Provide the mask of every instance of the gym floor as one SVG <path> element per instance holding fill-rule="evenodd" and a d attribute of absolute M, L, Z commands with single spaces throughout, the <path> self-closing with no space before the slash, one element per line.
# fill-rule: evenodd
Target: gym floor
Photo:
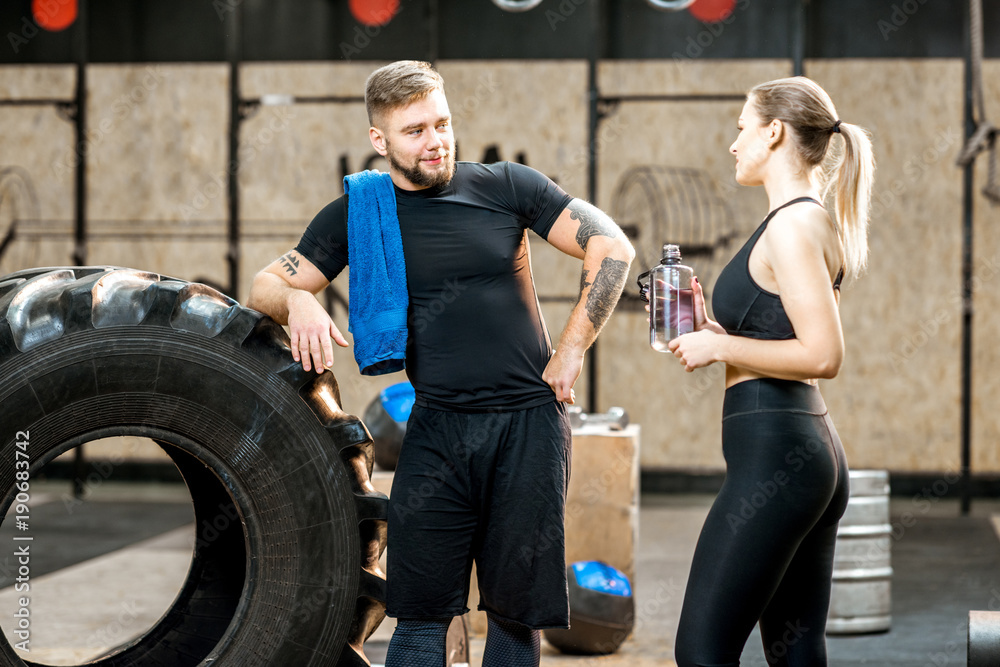
<path fill-rule="evenodd" d="M 84 503 L 73 500 L 67 482 L 38 482 L 32 486 L 31 519 L 31 653 L 22 655 L 36 664 L 78 665 L 138 635 L 155 623 L 171 602 L 185 577 L 193 543 L 193 515 L 186 490 L 181 485 L 108 482 L 92 489 Z M 956 500 L 943 499 L 933 503 L 894 497 L 891 502 L 894 527 L 892 543 L 892 630 L 881 634 L 829 637 L 830 665 L 846 667 L 860 665 L 935 667 L 966 665 L 966 629 L 968 610 L 1000 608 L 1000 546 L 993 517 L 1000 514 L 1000 500 L 974 500 L 972 516 L 961 518 Z M 704 495 L 643 495 L 635 589 L 636 629 L 615 655 L 593 658 L 562 655 L 544 642 L 542 665 L 672 666 L 672 647 L 689 564 L 699 529 L 713 497 Z M 10 642 L 17 643 L 11 618 L 17 607 L 16 560 L 11 549 L 0 561 L 0 623 Z M 391 620 L 369 642 L 368 655 L 376 665 L 382 661 L 391 627 Z M 742 663 L 749 667 L 766 667 L 758 633 L 747 644 Z M 480 665 L 483 639 L 471 639 L 472 666 Z M 14 521 L 4 521 L 0 540 L 13 540 Z M 912 521 L 900 522 L 903 515 L 912 515 Z"/>

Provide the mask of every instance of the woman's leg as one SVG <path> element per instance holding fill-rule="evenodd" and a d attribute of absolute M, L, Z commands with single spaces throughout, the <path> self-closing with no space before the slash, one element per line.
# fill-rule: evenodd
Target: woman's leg
<path fill-rule="evenodd" d="M 760 620 L 760 627 L 766 659 L 770 667 L 788 667 L 827 665 L 825 635 L 830 599 L 835 546 L 839 521 L 849 500 L 849 470 L 841 444 L 829 416 L 815 418 L 817 431 L 821 437 L 826 430 L 826 443 L 835 458 L 837 466 L 837 488 L 824 514 L 800 545 L 781 582 Z"/>
<path fill-rule="evenodd" d="M 826 622 L 829 608 L 834 547 L 837 533 L 837 524 L 832 524 L 815 530 L 801 543 L 778 588 L 759 620 L 764 651 L 769 667 L 821 667 L 827 664 L 825 634 Z"/>
<path fill-rule="evenodd" d="M 754 508 L 750 499 L 753 492 L 730 473 L 706 520 L 697 544 L 684 598 L 675 645 L 675 659 L 679 667 L 737 667 L 747 638 L 763 612 L 781 576 L 794 548 L 783 534 L 765 534 L 764 529 L 772 528 L 777 523 L 760 515 L 761 508 Z M 752 514 L 744 508 L 743 500 L 759 514 Z M 778 511 L 777 503 L 771 503 L 770 508 Z"/>
<path fill-rule="evenodd" d="M 837 491 L 839 461 L 835 452 L 826 445 L 826 433 L 817 434 L 816 423 L 823 424 L 822 416 L 765 409 L 757 412 L 742 412 L 724 421 L 723 438 L 727 464 L 727 478 L 708 516 L 697 545 L 683 605 L 675 649 L 678 667 L 735 667 L 754 624 L 761 618 L 782 582 L 802 542 L 827 515 Z M 806 569 L 811 556 L 811 546 L 800 558 Z M 822 663 L 803 663 L 814 667 Z"/>

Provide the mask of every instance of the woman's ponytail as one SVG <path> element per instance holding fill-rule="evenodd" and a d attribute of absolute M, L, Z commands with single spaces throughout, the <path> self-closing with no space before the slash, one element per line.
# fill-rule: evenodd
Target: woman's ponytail
<path fill-rule="evenodd" d="M 845 258 L 845 273 L 852 278 L 863 274 L 867 264 L 868 248 L 867 236 L 871 194 L 874 178 L 875 165 L 871 139 L 867 131 L 860 126 L 841 122 L 837 129 L 843 140 L 843 146 L 830 174 L 830 179 L 826 186 L 826 191 L 834 189 L 835 215 L 844 246 Z"/>

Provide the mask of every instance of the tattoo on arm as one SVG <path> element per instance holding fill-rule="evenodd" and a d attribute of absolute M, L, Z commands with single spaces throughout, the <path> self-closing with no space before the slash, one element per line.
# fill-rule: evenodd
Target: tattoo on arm
<path fill-rule="evenodd" d="M 626 280 L 628 268 L 627 262 L 606 257 L 596 275 L 589 293 L 585 307 L 588 317 L 596 330 L 600 330 L 611 314 L 620 296 Z"/>
<path fill-rule="evenodd" d="M 286 272 L 291 276 L 296 275 L 300 265 L 300 261 L 295 251 L 290 251 L 284 255 L 278 260 Z"/>
<path fill-rule="evenodd" d="M 593 284 L 592 282 L 588 282 L 587 280 L 589 273 L 585 268 L 581 275 L 580 286 L 580 290 L 579 294 L 581 298 L 585 289 Z"/>
<path fill-rule="evenodd" d="M 608 216 L 593 205 L 575 198 L 568 206 L 571 212 L 570 218 L 579 221 L 580 225 L 576 233 L 576 240 L 582 250 L 586 250 L 589 239 L 595 236 L 602 236 L 613 238 L 618 235 L 618 228 Z"/>

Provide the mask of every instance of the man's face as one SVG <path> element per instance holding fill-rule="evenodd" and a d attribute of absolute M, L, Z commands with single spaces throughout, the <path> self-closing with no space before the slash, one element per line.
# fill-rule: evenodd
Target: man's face
<path fill-rule="evenodd" d="M 382 122 L 384 129 L 372 128 L 370 132 L 374 148 L 389 161 L 391 175 L 395 184 L 402 189 L 415 190 L 444 185 L 450 182 L 455 172 L 454 141 L 450 112 L 444 92 L 437 88 L 421 99 L 389 112 Z"/>

